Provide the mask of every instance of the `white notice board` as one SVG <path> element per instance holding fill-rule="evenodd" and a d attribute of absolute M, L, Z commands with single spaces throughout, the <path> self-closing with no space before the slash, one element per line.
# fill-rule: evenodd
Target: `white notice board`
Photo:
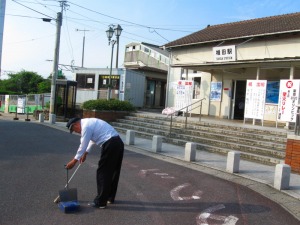
<path fill-rule="evenodd" d="M 179 80 L 177 83 L 176 93 L 175 100 L 175 109 L 178 110 L 179 110 L 191 104 L 192 104 L 193 90 L 194 84 L 193 86 L 193 81 L 189 80 Z M 191 110 L 190 106 L 188 110 Z"/>
<path fill-rule="evenodd" d="M 265 104 L 266 94 L 267 81 L 265 80 L 247 80 L 246 93 L 245 104 L 245 108 L 244 117 L 247 118 L 259 119 L 263 119 L 264 115 Z"/>

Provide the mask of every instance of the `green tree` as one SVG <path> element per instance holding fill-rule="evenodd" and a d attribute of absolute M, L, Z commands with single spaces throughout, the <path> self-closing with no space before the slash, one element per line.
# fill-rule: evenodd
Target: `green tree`
<path fill-rule="evenodd" d="M 5 80 L 1 80 L 0 85 L 0 92 L 23 94 L 50 92 L 51 90 L 50 84 L 49 86 L 49 90 L 48 91 L 45 84 L 38 85 L 41 83 L 45 82 L 47 83 L 45 79 L 41 76 L 34 72 L 31 72 L 23 70 L 19 72 L 14 74 L 8 74 L 9 79 Z"/>
<path fill-rule="evenodd" d="M 38 84 L 38 93 L 46 93 L 51 92 L 51 81 L 49 79 L 45 79 L 44 81 Z"/>

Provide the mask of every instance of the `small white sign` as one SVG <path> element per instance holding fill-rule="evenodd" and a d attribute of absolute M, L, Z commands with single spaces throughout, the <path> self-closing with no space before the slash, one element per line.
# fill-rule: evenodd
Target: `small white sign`
<path fill-rule="evenodd" d="M 25 98 L 18 98 L 17 109 L 17 113 L 25 113 Z"/>
<path fill-rule="evenodd" d="M 235 45 L 233 45 L 229 46 L 215 47 L 213 49 L 214 61 L 235 61 L 236 59 L 236 52 Z"/>

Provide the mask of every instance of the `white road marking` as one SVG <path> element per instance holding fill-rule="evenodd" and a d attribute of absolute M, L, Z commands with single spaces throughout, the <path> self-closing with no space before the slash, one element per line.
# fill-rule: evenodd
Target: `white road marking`
<path fill-rule="evenodd" d="M 138 175 L 142 177 L 146 177 L 148 172 L 151 172 L 158 171 L 158 169 L 148 169 L 146 170 L 140 170 Z"/>
<path fill-rule="evenodd" d="M 163 176 L 160 178 L 167 179 L 175 179 L 175 177 L 171 176 Z"/>
<path fill-rule="evenodd" d="M 168 174 L 166 173 L 154 173 L 155 175 L 160 176 L 168 176 Z"/>
<path fill-rule="evenodd" d="M 171 196 L 174 201 L 185 200 L 193 200 L 191 199 L 195 200 L 200 199 L 203 193 L 201 190 L 198 190 L 194 192 L 192 196 L 186 197 L 181 197 L 179 193 L 181 190 L 191 185 L 189 183 L 185 183 L 185 184 L 180 185 L 171 190 L 170 193 Z"/>
<path fill-rule="evenodd" d="M 216 224 L 209 224 L 207 221 L 208 218 L 218 221 L 223 221 L 225 222 L 221 225 L 235 225 L 238 220 L 238 218 L 231 215 L 229 216 L 224 216 L 212 214 L 214 212 L 225 208 L 226 207 L 222 204 L 220 204 L 215 206 L 214 206 L 207 209 L 197 216 L 196 221 L 197 221 L 197 225 L 218 225 Z"/>

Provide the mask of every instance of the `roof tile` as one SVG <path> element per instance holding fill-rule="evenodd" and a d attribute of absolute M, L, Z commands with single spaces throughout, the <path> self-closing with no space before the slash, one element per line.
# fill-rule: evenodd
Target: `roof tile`
<path fill-rule="evenodd" d="M 219 41 L 223 40 L 232 39 L 237 39 L 247 37 L 260 36 L 273 35 L 279 33 L 296 32 L 300 32 L 300 12 L 295 13 L 287 14 L 276 16 L 266 17 L 262 18 L 247 20 L 237 22 L 208 26 L 206 28 L 174 41 L 167 43 L 164 47 L 172 47 L 184 45 L 190 45 L 200 43 Z"/>

